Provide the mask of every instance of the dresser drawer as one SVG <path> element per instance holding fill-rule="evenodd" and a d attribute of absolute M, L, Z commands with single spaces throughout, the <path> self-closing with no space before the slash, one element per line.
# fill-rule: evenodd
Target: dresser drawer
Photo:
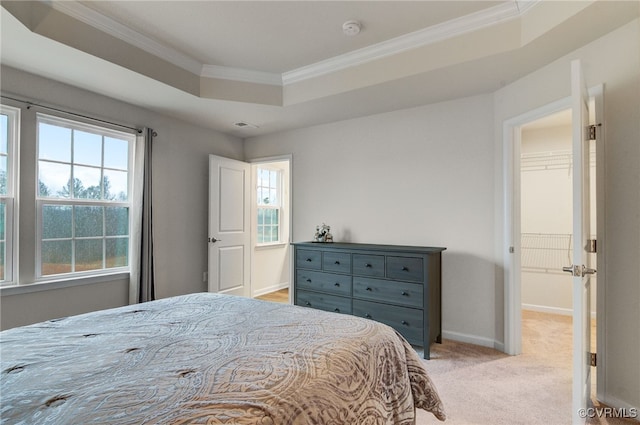
<path fill-rule="evenodd" d="M 296 250 L 296 267 L 303 268 L 320 270 L 322 265 L 322 252 L 313 250 L 300 250 Z"/>
<path fill-rule="evenodd" d="M 419 282 L 423 282 L 424 278 L 424 266 L 422 258 L 391 256 L 386 256 L 386 276 L 393 279 Z"/>
<path fill-rule="evenodd" d="M 385 272 L 384 268 L 385 264 L 385 257 L 381 255 L 353 254 L 352 259 L 353 275 L 360 275 L 378 277 L 385 277 Z"/>
<path fill-rule="evenodd" d="M 343 297 L 301 290 L 297 290 L 296 293 L 296 305 L 308 307 L 333 312 L 349 314 L 352 314 L 351 302 L 350 298 Z"/>
<path fill-rule="evenodd" d="M 345 275 L 326 273 L 315 271 L 298 269 L 296 272 L 296 288 L 306 289 L 330 293 L 337 295 L 351 296 L 352 283 L 352 279 L 350 275 Z"/>
<path fill-rule="evenodd" d="M 417 344 L 423 344 L 423 328 L 424 326 L 422 310 L 396 306 L 383 305 L 378 303 L 353 299 L 353 315 L 370 319 L 386 324 L 397 330 L 410 342 Z"/>
<path fill-rule="evenodd" d="M 324 271 L 329 271 L 341 273 L 351 274 L 351 254 L 347 253 L 335 252 L 323 252 L 322 266 Z"/>
<path fill-rule="evenodd" d="M 423 284 L 376 279 L 361 277 L 353 277 L 353 297 L 358 298 L 412 307 L 422 308 L 423 302 Z"/>

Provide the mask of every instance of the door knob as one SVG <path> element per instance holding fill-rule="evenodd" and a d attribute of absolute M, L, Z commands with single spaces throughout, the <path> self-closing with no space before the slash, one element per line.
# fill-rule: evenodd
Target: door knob
<path fill-rule="evenodd" d="M 566 266 L 561 269 L 565 272 L 573 273 L 571 274 L 575 277 L 584 277 L 585 275 L 589 275 L 597 273 L 595 269 L 589 268 L 583 265 L 581 266 L 571 265 L 573 266 Z"/>
<path fill-rule="evenodd" d="M 215 238 L 215 237 L 211 237 L 207 240 L 211 243 L 214 243 L 218 241 L 222 241 L 218 239 Z"/>

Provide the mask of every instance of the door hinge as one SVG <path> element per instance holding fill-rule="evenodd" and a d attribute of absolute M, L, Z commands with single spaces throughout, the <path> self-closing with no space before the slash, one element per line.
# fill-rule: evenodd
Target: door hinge
<path fill-rule="evenodd" d="M 597 253 L 597 240 L 595 239 L 588 239 L 586 245 L 586 251 L 589 253 Z"/>
<path fill-rule="evenodd" d="M 591 125 L 588 127 L 589 131 L 589 140 L 596 140 L 596 127 L 599 127 L 603 125 L 600 122 L 599 124 Z"/>
<path fill-rule="evenodd" d="M 590 364 L 592 367 L 596 367 L 597 365 L 597 353 L 590 353 Z"/>

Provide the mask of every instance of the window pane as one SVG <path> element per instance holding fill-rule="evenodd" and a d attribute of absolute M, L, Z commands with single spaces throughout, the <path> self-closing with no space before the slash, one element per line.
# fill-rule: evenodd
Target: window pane
<path fill-rule="evenodd" d="M 129 234 L 129 209 L 126 207 L 105 207 L 105 214 L 106 236 L 123 236 Z"/>
<path fill-rule="evenodd" d="M 39 159 L 45 159 L 64 162 L 71 162 L 71 129 L 43 123 L 39 123 L 38 145 Z"/>
<path fill-rule="evenodd" d="M 75 271 L 82 271 L 103 269 L 103 265 L 102 261 L 103 257 L 103 239 L 90 239 L 86 240 L 77 240 L 75 252 L 76 258 L 76 264 Z"/>
<path fill-rule="evenodd" d="M 9 119 L 8 115 L 0 114 L 0 154 L 8 154 L 8 136 L 9 138 L 8 125 Z"/>
<path fill-rule="evenodd" d="M 259 169 L 259 178 L 258 185 L 264 187 L 268 187 L 269 175 L 268 170 L 264 169 Z"/>
<path fill-rule="evenodd" d="M 69 187 L 71 176 L 71 170 L 70 165 L 54 163 L 43 161 L 39 161 L 38 175 L 39 177 L 39 196 L 42 197 L 65 198 L 70 198 L 70 193 Z"/>
<path fill-rule="evenodd" d="M 41 271 L 42 275 L 48 275 L 64 273 L 68 273 L 72 271 L 71 261 L 72 257 L 72 244 L 71 240 L 66 240 L 62 241 L 42 241 L 41 258 Z"/>
<path fill-rule="evenodd" d="M 74 190 L 73 197 L 79 199 L 101 199 L 102 194 L 101 185 L 101 170 L 98 168 L 79 166 L 74 166 Z"/>
<path fill-rule="evenodd" d="M 271 227 L 271 241 L 274 242 L 278 241 L 279 239 L 279 226 L 275 225 Z"/>
<path fill-rule="evenodd" d="M 91 165 L 100 167 L 102 162 L 102 135 L 76 130 L 74 130 L 73 150 L 74 154 L 73 159 L 73 163 L 80 164 Z"/>
<path fill-rule="evenodd" d="M 5 243 L 4 241 L 0 241 L 0 281 L 6 280 L 5 279 L 5 266 L 6 262 L 5 247 Z"/>
<path fill-rule="evenodd" d="M 0 154 L 0 195 L 7 195 L 8 191 L 8 185 L 7 187 L 8 182 L 7 178 L 8 174 L 7 164 L 8 158 L 5 154 Z"/>
<path fill-rule="evenodd" d="M 4 201 L 0 201 L 0 240 L 3 241 L 5 240 L 6 218 L 6 205 Z"/>
<path fill-rule="evenodd" d="M 97 206 L 74 206 L 75 214 L 75 237 L 82 237 L 103 236 L 103 207 Z"/>
<path fill-rule="evenodd" d="M 114 238 L 112 239 L 106 239 L 106 268 L 123 267 L 128 265 L 128 256 L 129 238 Z"/>
<path fill-rule="evenodd" d="M 124 201 L 128 201 L 128 173 L 126 172 L 109 170 L 104 170 L 104 199 L 109 200 Z"/>
<path fill-rule="evenodd" d="M 115 168 L 123 170 L 128 170 L 128 141 L 120 139 L 105 137 L 104 142 L 104 167 L 111 168 Z"/>
<path fill-rule="evenodd" d="M 258 190 L 258 195 L 257 197 L 259 206 L 260 205 L 268 205 L 269 203 L 269 197 L 268 188 L 259 187 Z"/>
<path fill-rule="evenodd" d="M 42 210 L 43 226 L 43 239 L 51 239 L 70 238 L 72 235 L 72 210 L 71 206 L 44 205 Z"/>
<path fill-rule="evenodd" d="M 264 243 L 264 226 L 262 225 L 258 225 L 257 230 L 257 243 Z"/>

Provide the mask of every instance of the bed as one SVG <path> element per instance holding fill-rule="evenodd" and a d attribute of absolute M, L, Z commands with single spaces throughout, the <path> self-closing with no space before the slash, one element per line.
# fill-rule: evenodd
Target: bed
<path fill-rule="evenodd" d="M 341 425 L 370 424 L 414 424 L 416 408 L 427 410 L 440 420 L 445 420 L 443 405 L 418 355 L 408 343 L 390 327 L 370 320 L 300 307 L 219 294 L 201 293 L 181 296 L 59 319 L 7 330 L 0 333 L 1 378 L 1 420 L 3 424 L 247 424 L 258 425 L 329 424 Z"/>

